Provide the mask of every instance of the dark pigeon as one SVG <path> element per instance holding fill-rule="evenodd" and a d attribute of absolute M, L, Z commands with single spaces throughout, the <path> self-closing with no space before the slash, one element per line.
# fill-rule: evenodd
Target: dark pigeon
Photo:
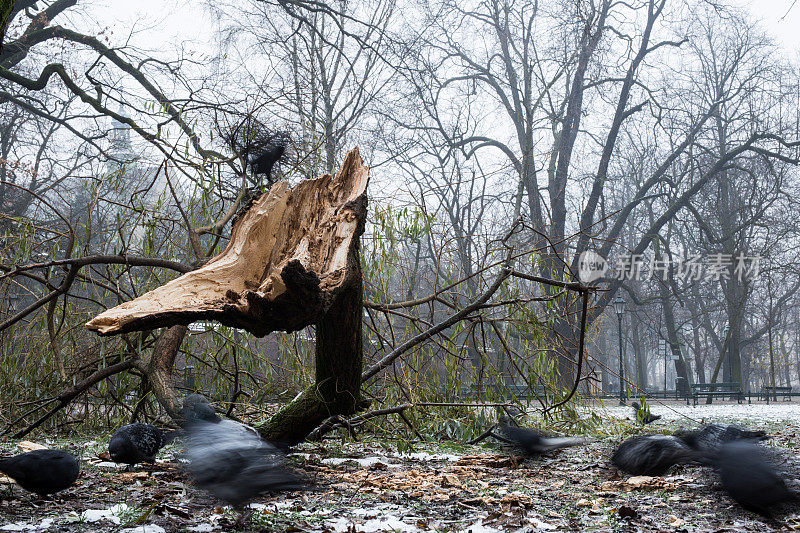
<path fill-rule="evenodd" d="M 635 417 L 638 423 L 645 425 L 649 424 L 657 420 L 662 418 L 661 415 L 653 415 L 648 409 L 644 409 L 636 402 L 632 402 L 631 406 L 633 407 Z"/>
<path fill-rule="evenodd" d="M 109 454 L 112 460 L 118 463 L 124 463 L 130 466 L 143 462 L 154 463 L 156 455 L 161 448 L 173 440 L 178 432 L 172 431 L 164 431 L 150 424 L 135 423 L 120 427 L 113 435 L 108 445 Z"/>
<path fill-rule="evenodd" d="M 650 435 L 633 437 L 622 442 L 614 452 L 611 459 L 613 464 L 619 469 L 632 475 L 662 476 L 674 465 L 693 461 L 697 459 L 698 453 L 693 450 L 681 440 L 672 436 Z"/>
<path fill-rule="evenodd" d="M 275 446 L 248 431 L 232 431 L 230 426 L 220 423 L 198 421 L 189 425 L 186 431 L 187 437 L 186 441 L 188 465 L 188 472 L 196 486 L 209 492 L 221 500 L 240 510 L 244 504 L 260 494 L 267 492 L 302 490 L 307 489 L 307 484 L 301 477 L 286 466 L 284 456 Z"/>
<path fill-rule="evenodd" d="M 673 433 L 691 448 L 696 451 L 704 453 L 713 452 L 720 448 L 723 444 L 731 442 L 740 441 L 758 442 L 769 438 L 764 431 L 753 431 L 733 425 L 710 424 L 695 430 L 679 430 Z"/>
<path fill-rule="evenodd" d="M 534 430 L 513 425 L 502 425 L 498 427 L 499 434 L 493 433 L 494 437 L 510 445 L 523 454 L 531 457 L 562 448 L 579 445 L 585 443 L 585 439 L 581 438 L 557 437 L 552 437 L 546 436 L 539 432 Z"/>
<path fill-rule="evenodd" d="M 754 445 L 752 441 L 740 440 L 724 443 L 707 458 L 709 463 L 714 467 L 727 494 L 744 508 L 767 517 L 771 517 L 774 507 L 784 503 L 798 501 L 798 495 L 790 490 L 767 459 L 764 448 Z"/>
<path fill-rule="evenodd" d="M 64 451 L 44 449 L 21 454 L 10 458 L 0 459 L 0 472 L 10 477 L 24 489 L 42 496 L 59 492 L 71 486 L 77 478 L 80 470 L 78 462 L 74 456 Z"/>
<path fill-rule="evenodd" d="M 288 136 L 283 133 L 276 133 L 269 136 L 266 142 L 263 146 L 259 146 L 256 152 L 250 156 L 249 162 L 251 167 L 251 171 L 255 174 L 265 174 L 267 182 L 270 182 L 272 170 L 275 164 L 283 155 L 287 146 L 288 140 Z"/>

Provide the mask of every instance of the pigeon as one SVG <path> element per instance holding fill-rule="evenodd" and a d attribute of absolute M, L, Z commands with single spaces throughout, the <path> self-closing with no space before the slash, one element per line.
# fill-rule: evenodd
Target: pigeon
<path fill-rule="evenodd" d="M 156 455 L 161 448 L 173 440 L 177 436 L 177 431 L 164 431 L 150 424 L 135 423 L 120 427 L 112 436 L 108 446 L 109 455 L 113 461 L 131 466 L 143 462 L 154 463 Z"/>
<path fill-rule="evenodd" d="M 499 428 L 500 435 L 493 433 L 494 437 L 510 445 L 523 454 L 530 457 L 536 456 L 551 451 L 562 448 L 579 445 L 587 442 L 582 438 L 556 437 L 548 437 L 534 430 L 512 425 L 500 425 Z"/>
<path fill-rule="evenodd" d="M 632 402 L 631 406 L 634 408 L 634 412 L 635 418 L 640 424 L 645 425 L 649 424 L 657 420 L 662 418 L 661 415 L 655 415 L 651 414 L 650 410 L 642 408 L 637 402 Z"/>
<path fill-rule="evenodd" d="M 274 165 L 284 153 L 288 142 L 288 136 L 284 133 L 279 132 L 268 136 L 264 145 L 258 147 L 257 153 L 251 155 L 249 162 L 253 174 L 265 174 L 267 182 L 270 182 L 272 169 Z"/>
<path fill-rule="evenodd" d="M 789 489 L 786 484 L 766 458 L 764 449 L 745 439 L 722 444 L 714 453 L 707 456 L 708 461 L 714 467 L 727 494 L 744 508 L 770 518 L 773 507 L 783 503 L 798 501 L 798 495 Z"/>
<path fill-rule="evenodd" d="M 184 420 L 184 424 L 189 425 L 199 421 L 217 424 L 234 434 L 239 434 L 248 433 L 252 435 L 259 436 L 258 431 L 254 428 L 245 424 L 220 418 L 216 413 L 213 407 L 208 402 L 206 398 L 199 394 L 192 394 L 185 397 L 181 411 L 181 414 Z"/>
<path fill-rule="evenodd" d="M 10 477 L 24 489 L 42 496 L 59 492 L 71 486 L 77 478 L 80 470 L 78 462 L 74 456 L 64 451 L 59 450 L 41 449 L 21 454 L 10 458 L 0 459 L 0 472 Z"/>
<path fill-rule="evenodd" d="M 196 421 L 187 426 L 186 437 L 188 472 L 196 486 L 209 492 L 216 497 L 241 511 L 243 505 L 258 495 L 266 492 L 300 490 L 308 489 L 307 482 L 286 466 L 284 455 L 272 444 L 249 432 L 231 432 L 230 428 L 224 424 L 202 421 Z"/>
<path fill-rule="evenodd" d="M 617 468 L 632 475 L 663 476 L 669 468 L 676 464 L 690 462 L 697 459 L 698 453 L 690 448 L 681 440 L 673 436 L 653 435 L 632 437 L 622 442 L 612 454 L 611 461 Z"/>
<path fill-rule="evenodd" d="M 716 451 L 719 447 L 728 442 L 741 441 L 757 442 L 763 440 L 770 439 L 764 431 L 754 431 L 732 425 L 711 424 L 695 430 L 685 430 L 679 429 L 673 434 L 694 450 L 705 453 Z"/>
<path fill-rule="evenodd" d="M 216 423 L 222 420 L 216 413 L 213 407 L 209 403 L 205 397 L 199 394 L 191 394 L 184 398 L 181 414 L 185 424 L 191 424 L 198 421 L 212 422 Z"/>

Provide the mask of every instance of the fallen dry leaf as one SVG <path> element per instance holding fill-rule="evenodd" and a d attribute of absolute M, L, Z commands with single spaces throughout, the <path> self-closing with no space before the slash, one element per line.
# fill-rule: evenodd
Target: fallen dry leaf
<path fill-rule="evenodd" d="M 513 458 L 503 455 L 467 455 L 458 459 L 455 464 L 458 466 L 486 466 L 494 468 L 514 467 L 518 464 Z"/>
<path fill-rule="evenodd" d="M 442 478 L 441 485 L 444 487 L 450 487 L 463 488 L 463 484 L 457 476 L 453 474 L 443 474 L 441 480 Z"/>
<path fill-rule="evenodd" d="M 681 527 L 684 525 L 684 521 L 681 519 L 673 515 L 668 516 L 668 520 L 670 520 L 669 525 L 676 528 Z"/>
<path fill-rule="evenodd" d="M 22 441 L 17 444 L 17 446 L 20 450 L 25 453 L 37 450 L 48 449 L 48 447 L 31 441 Z"/>
<path fill-rule="evenodd" d="M 149 472 L 124 472 L 111 477 L 111 480 L 117 482 L 129 482 L 134 481 L 138 479 L 145 479 L 149 477 Z"/>
<path fill-rule="evenodd" d="M 677 488 L 677 482 L 667 481 L 661 477 L 641 476 L 634 476 L 627 479 L 619 481 L 608 481 L 602 484 L 600 488 L 603 490 L 623 490 L 628 492 L 634 490 L 662 490 L 671 491 Z"/>

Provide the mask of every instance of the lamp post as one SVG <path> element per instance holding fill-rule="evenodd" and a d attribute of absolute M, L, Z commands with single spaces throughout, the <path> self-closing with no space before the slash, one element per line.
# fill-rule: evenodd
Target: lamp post
<path fill-rule="evenodd" d="M 618 318 L 619 348 L 619 398 L 620 405 L 625 405 L 624 375 L 623 354 L 623 347 L 622 330 L 621 326 L 622 322 L 622 316 L 625 311 L 625 301 L 620 294 L 617 296 L 613 302 L 613 306 Z"/>

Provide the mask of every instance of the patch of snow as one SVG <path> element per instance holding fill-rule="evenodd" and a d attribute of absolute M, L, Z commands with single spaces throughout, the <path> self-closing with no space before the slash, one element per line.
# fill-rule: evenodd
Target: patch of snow
<path fill-rule="evenodd" d="M 117 525 L 121 524 L 121 520 L 118 515 L 126 511 L 129 507 L 125 504 L 120 504 L 114 505 L 107 509 L 88 509 L 82 512 L 80 516 L 80 519 L 86 522 L 97 522 L 103 520 L 107 520 Z"/>
<path fill-rule="evenodd" d="M 30 524 L 22 522 L 11 523 L 0 526 L 0 531 L 32 531 L 45 530 L 49 528 L 53 525 L 54 519 L 52 518 L 46 518 L 37 524 Z"/>
<path fill-rule="evenodd" d="M 94 463 L 94 466 L 101 468 L 108 468 L 120 470 L 126 468 L 126 465 L 107 461 L 100 461 L 102 462 Z"/>
<path fill-rule="evenodd" d="M 402 454 L 398 456 L 404 459 L 422 461 L 458 461 L 462 456 L 451 454 L 439 454 L 427 452 L 415 452 L 417 453 Z"/>
<path fill-rule="evenodd" d="M 695 407 L 673 402 L 661 404 L 658 399 L 651 399 L 647 402 L 653 415 L 661 415 L 663 421 L 676 421 L 686 426 L 693 426 L 692 419 L 698 422 L 704 418 L 706 423 L 716 422 L 720 423 L 740 421 L 755 425 L 762 423 L 774 423 L 778 421 L 787 421 L 800 424 L 800 402 L 772 402 L 768 405 L 764 402 L 748 404 L 726 403 L 701 404 Z M 610 416 L 622 419 L 633 419 L 633 409 L 629 406 L 606 405 L 605 410 Z M 656 421 L 652 427 L 657 427 L 660 421 Z"/>
<path fill-rule="evenodd" d="M 192 526 L 184 528 L 188 531 L 199 533 L 209 533 L 218 529 L 221 529 L 220 526 L 216 526 L 209 523 L 204 523 L 196 526 Z"/>
<path fill-rule="evenodd" d="M 544 530 L 553 530 L 558 529 L 554 525 L 544 522 L 532 517 L 528 517 L 528 521 L 537 529 Z"/>
<path fill-rule="evenodd" d="M 345 518 L 341 517 L 334 520 L 329 520 L 325 522 L 325 525 L 332 530 L 337 533 L 342 533 L 347 532 L 350 528 L 351 521 Z"/>
<path fill-rule="evenodd" d="M 120 533 L 166 533 L 165 529 L 159 525 L 153 524 L 146 524 L 131 528 L 127 528 L 120 530 Z"/>
<path fill-rule="evenodd" d="M 400 465 L 390 463 L 388 457 L 379 457 L 369 457 L 360 459 L 356 458 L 327 458 L 320 461 L 324 464 L 335 466 L 347 463 L 355 463 L 364 468 L 368 468 L 379 463 L 385 464 L 389 467 L 398 468 Z"/>
<path fill-rule="evenodd" d="M 24 531 L 29 530 L 27 531 L 33 530 L 34 526 L 32 524 L 28 524 L 23 522 L 13 523 L 7 524 L 3 526 L 0 526 L 0 531 Z"/>
<path fill-rule="evenodd" d="M 416 532 L 421 531 L 416 526 L 405 523 L 397 517 L 389 515 L 381 518 L 377 518 L 366 521 L 364 524 L 356 527 L 357 532 L 372 533 L 384 531 L 409 532 Z"/>
<path fill-rule="evenodd" d="M 467 527 L 466 529 L 462 530 L 465 533 L 501 533 L 503 530 L 489 526 L 483 526 L 480 521 Z"/>

